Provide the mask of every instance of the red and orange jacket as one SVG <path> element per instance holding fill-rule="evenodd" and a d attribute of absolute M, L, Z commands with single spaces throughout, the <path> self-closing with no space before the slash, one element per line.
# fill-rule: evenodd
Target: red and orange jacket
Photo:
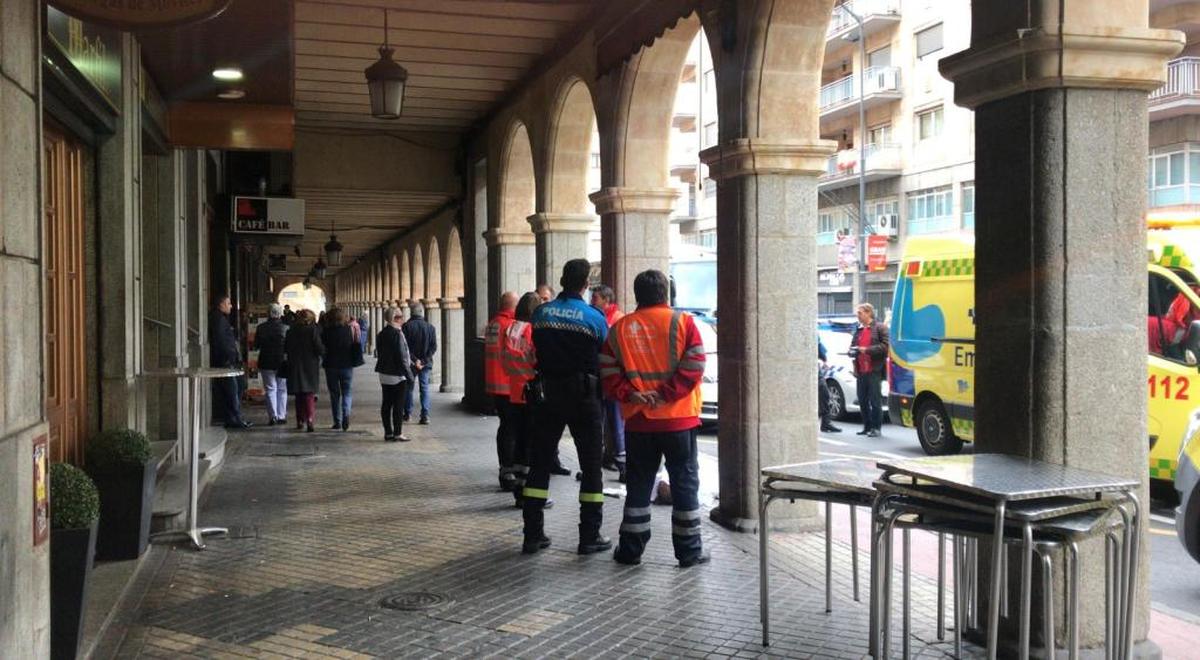
<path fill-rule="evenodd" d="M 529 322 L 517 320 L 510 324 L 504 337 L 502 357 L 503 368 L 509 379 L 509 398 L 511 403 L 522 405 L 526 403 L 525 394 L 525 384 L 535 376 L 536 364 L 536 355 L 532 339 L 532 326 Z"/>
<path fill-rule="evenodd" d="M 510 394 L 508 376 L 504 371 L 502 363 L 503 341 L 509 327 L 514 321 L 515 310 L 502 310 L 491 319 L 486 327 L 485 334 L 485 377 L 486 393 L 494 395 L 506 396 Z"/>
<path fill-rule="evenodd" d="M 600 374 L 605 395 L 621 403 L 626 431 L 651 433 L 688 430 L 700 425 L 699 416 L 702 398 L 699 385 L 704 372 L 705 354 L 702 339 L 690 314 L 674 310 L 665 304 L 642 308 L 616 321 L 600 354 Z M 635 391 L 656 391 L 664 403 L 651 407 L 633 402 L 630 397 Z"/>

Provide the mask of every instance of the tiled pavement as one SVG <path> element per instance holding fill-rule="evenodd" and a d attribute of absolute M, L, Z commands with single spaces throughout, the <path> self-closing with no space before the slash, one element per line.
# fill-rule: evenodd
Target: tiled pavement
<path fill-rule="evenodd" d="M 576 556 L 577 483 L 557 476 L 550 487 L 559 504 L 546 515 L 553 548 L 533 557 L 520 555 L 520 513 L 495 485 L 494 420 L 460 411 L 455 394 L 436 397 L 432 426 L 406 426 L 411 444 L 383 444 L 377 420 L 378 384 L 366 366 L 356 374 L 356 414 L 352 431 L 305 433 L 260 427 L 231 438 L 227 460 L 202 509 L 203 523 L 233 527 L 230 539 L 213 538 L 202 553 L 163 545 L 152 549 L 153 575 L 136 611 L 121 618 L 132 622 L 117 652 L 118 657 L 721 657 L 762 657 L 758 616 L 757 536 L 727 532 L 705 519 L 703 537 L 714 558 L 709 565 L 683 570 L 676 567 L 669 543 L 670 508 L 654 508 L 654 537 L 641 567 L 620 567 L 608 555 Z M 866 654 L 866 606 L 850 600 L 849 547 L 836 542 L 834 613 L 824 613 L 822 536 L 818 534 L 773 534 L 773 657 L 860 658 Z M 933 643 L 933 584 L 917 576 L 914 613 L 915 657 L 949 657 L 949 642 Z M 386 596 L 414 592 L 434 594 L 446 600 L 423 611 L 395 611 L 378 605 Z M 605 508 L 605 531 L 616 536 L 621 500 L 609 499 Z M 573 464 L 573 449 L 562 443 L 563 459 Z M 320 420 L 328 427 L 328 410 L 321 408 Z"/>

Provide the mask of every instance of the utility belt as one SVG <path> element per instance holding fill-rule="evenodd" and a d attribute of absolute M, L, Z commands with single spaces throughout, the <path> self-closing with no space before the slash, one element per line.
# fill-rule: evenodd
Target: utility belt
<path fill-rule="evenodd" d="M 550 403 L 576 401 L 588 398 L 600 399 L 601 395 L 600 379 L 597 375 L 582 373 L 562 375 L 551 375 L 538 372 L 535 377 L 526 383 L 525 390 L 526 402 L 531 405 L 540 405 Z"/>

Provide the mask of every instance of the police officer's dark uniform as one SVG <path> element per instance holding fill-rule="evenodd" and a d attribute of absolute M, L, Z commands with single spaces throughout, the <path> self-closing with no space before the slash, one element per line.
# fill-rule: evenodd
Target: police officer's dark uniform
<path fill-rule="evenodd" d="M 545 393 L 544 402 L 529 401 L 535 408 L 532 466 L 524 488 L 524 553 L 534 553 L 551 545 L 545 534 L 543 505 L 548 496 L 550 472 L 564 427 L 569 427 L 576 446 L 582 473 L 580 495 L 579 554 L 588 554 L 609 550 L 612 541 L 600 535 L 603 509 L 602 468 L 603 442 L 601 428 L 602 412 L 600 395 L 598 355 L 607 333 L 606 317 L 582 299 L 591 265 L 585 259 L 574 259 L 564 266 L 561 284 L 564 290 L 556 299 L 539 307 L 532 318 L 532 336 L 537 358 L 538 379 Z"/>

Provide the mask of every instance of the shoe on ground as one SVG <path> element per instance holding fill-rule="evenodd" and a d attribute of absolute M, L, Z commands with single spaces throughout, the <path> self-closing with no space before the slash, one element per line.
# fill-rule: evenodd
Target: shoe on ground
<path fill-rule="evenodd" d="M 412 439 L 402 434 L 400 435 L 395 436 L 395 440 L 399 442 L 408 442 Z"/>
<path fill-rule="evenodd" d="M 856 431 L 856 435 L 861 436 L 865 436 L 871 431 L 868 429 L 863 429 L 857 432 Z"/>
<path fill-rule="evenodd" d="M 421 417 L 418 423 L 420 425 L 429 425 L 430 421 L 428 417 Z"/>
<path fill-rule="evenodd" d="M 633 566 L 640 565 L 641 561 L 641 557 L 627 557 L 621 554 L 619 549 L 613 553 L 613 559 L 616 563 L 629 566 Z"/>
<path fill-rule="evenodd" d="M 551 544 L 550 538 L 544 535 L 532 539 L 526 538 L 523 542 L 521 550 L 523 554 L 535 554 L 541 550 L 549 548 Z"/>
<path fill-rule="evenodd" d="M 314 427 L 312 423 L 311 422 L 306 425 L 306 432 L 310 433 L 314 432 Z"/>
<path fill-rule="evenodd" d="M 502 492 L 512 492 L 514 488 L 514 483 L 512 480 L 500 479 L 499 482 L 499 487 Z"/>
<path fill-rule="evenodd" d="M 406 413 L 402 415 L 402 421 L 406 422 L 410 421 L 410 413 Z"/>
<path fill-rule="evenodd" d="M 350 426 L 350 422 L 348 418 L 344 418 L 346 419 L 343 419 L 341 424 L 341 428 L 344 432 L 348 430 Z"/>
<path fill-rule="evenodd" d="M 246 429 L 251 427 L 254 425 L 250 422 L 246 421 L 239 421 L 237 422 L 227 423 L 224 428 L 231 429 Z"/>
<path fill-rule="evenodd" d="M 396 438 L 392 435 L 385 435 L 384 440 L 386 442 L 394 442 Z"/>
<path fill-rule="evenodd" d="M 276 424 L 283 425 L 287 422 L 286 418 L 280 418 L 276 419 Z"/>
<path fill-rule="evenodd" d="M 300 430 L 304 429 L 304 424 L 303 422 L 298 420 L 296 424 L 296 430 Z"/>
<path fill-rule="evenodd" d="M 610 471 L 620 471 L 617 462 L 613 459 L 606 459 L 602 464 L 602 469 Z"/>
<path fill-rule="evenodd" d="M 711 557 L 708 552 L 703 552 L 696 557 L 684 560 L 680 560 L 678 564 L 680 568 L 688 568 L 699 565 L 709 563 Z"/>
<path fill-rule="evenodd" d="M 331 425 L 330 429 L 333 430 L 340 430 L 341 428 L 341 423 L 337 421 L 336 421 Z"/>
<path fill-rule="evenodd" d="M 575 479 L 578 483 L 582 481 L 582 472 L 578 470 L 575 474 Z"/>
<path fill-rule="evenodd" d="M 578 554 L 585 555 L 608 551 L 612 548 L 612 542 L 610 538 L 598 535 L 593 538 L 586 541 L 581 540 L 577 550 Z"/>
<path fill-rule="evenodd" d="M 273 418 L 268 421 L 268 426 L 272 426 L 276 425 L 277 421 Z"/>
<path fill-rule="evenodd" d="M 571 474 L 571 470 L 560 464 L 550 469 L 550 473 L 554 475 L 563 476 L 568 476 Z"/>
<path fill-rule="evenodd" d="M 840 433 L 841 429 L 831 424 L 825 424 L 820 427 L 821 432 L 832 433 Z"/>
<path fill-rule="evenodd" d="M 880 432 L 877 430 L 872 429 L 872 430 L 867 432 L 866 436 L 872 438 L 877 438 L 881 436 Z"/>

